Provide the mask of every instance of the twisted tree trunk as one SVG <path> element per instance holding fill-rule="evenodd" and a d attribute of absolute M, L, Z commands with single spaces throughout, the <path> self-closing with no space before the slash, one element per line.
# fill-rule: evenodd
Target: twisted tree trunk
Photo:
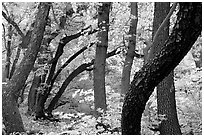
<path fill-rule="evenodd" d="M 159 130 L 161 135 L 176 135 L 181 134 L 181 132 L 177 116 L 176 106 L 175 93 L 174 79 L 174 75 L 173 70 L 163 81 L 158 84 L 157 89 L 157 105 L 158 115 L 165 115 L 166 120 L 163 120 L 160 126 L 159 125 Z M 153 26 L 153 37 L 160 25 L 166 17 L 168 14 L 170 10 L 170 3 L 168 2 L 156 2 L 155 5 L 154 17 Z M 155 39 L 154 44 L 155 45 L 151 48 L 149 58 L 153 59 L 154 56 L 161 50 L 164 45 L 165 41 L 168 39 L 169 33 L 169 18 L 168 21 L 164 24 L 165 26 L 164 27 L 158 35 L 157 39 Z"/>
<path fill-rule="evenodd" d="M 122 127 L 122 134 L 140 134 L 141 126 L 141 120 L 142 114 L 145 108 L 146 102 L 147 102 L 155 87 L 176 67 L 188 52 L 195 42 L 201 33 L 202 27 L 202 3 L 197 3 L 179 3 L 180 9 L 177 15 L 177 20 L 173 29 L 172 33 L 167 40 L 164 45 L 165 45 L 158 54 L 156 54 L 152 61 L 144 65 L 141 70 L 136 73 L 132 82 L 131 81 L 131 86 L 128 92 L 125 97 L 122 113 L 122 119 L 121 123 Z"/>

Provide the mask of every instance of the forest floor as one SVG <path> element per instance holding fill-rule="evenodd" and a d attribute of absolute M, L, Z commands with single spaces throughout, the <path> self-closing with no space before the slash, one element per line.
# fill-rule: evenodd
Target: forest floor
<path fill-rule="evenodd" d="M 54 116 L 60 119 L 60 122 L 52 122 L 45 120 L 40 120 L 36 121 L 31 117 L 26 115 L 27 110 L 26 99 L 20 106 L 20 110 L 24 124 L 26 130 L 31 131 L 38 132 L 38 134 L 61 135 L 81 135 L 110 134 L 114 134 L 121 135 L 120 123 L 122 107 L 122 102 L 121 95 L 115 92 L 110 86 L 106 86 L 107 94 L 107 100 L 108 108 L 107 113 L 97 119 L 93 115 L 93 89 L 86 90 L 75 90 L 72 95 L 70 93 L 68 98 L 64 96 L 65 99 L 70 98 L 71 101 L 65 105 L 58 108 L 53 112 Z M 184 71 L 180 69 L 175 69 L 175 82 L 176 94 L 177 110 L 179 122 L 183 134 L 191 134 L 202 135 L 202 72 L 200 69 L 192 69 Z M 159 134 L 152 131 L 149 128 L 156 117 L 156 108 L 157 108 L 155 92 L 154 92 L 149 101 L 151 105 L 148 106 L 149 110 L 145 110 L 144 114 L 142 118 L 142 134 L 150 135 L 153 134 Z M 106 131 L 103 127 L 95 126 L 99 123 L 103 123 L 107 128 Z"/>

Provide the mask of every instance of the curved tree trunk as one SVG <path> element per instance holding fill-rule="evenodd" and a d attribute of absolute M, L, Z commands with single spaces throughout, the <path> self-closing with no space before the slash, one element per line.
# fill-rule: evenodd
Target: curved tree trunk
<path fill-rule="evenodd" d="M 101 6 L 99 6 L 98 11 L 98 26 L 100 30 L 98 33 L 98 41 L 99 41 L 96 46 L 96 51 L 94 65 L 94 72 L 93 70 L 94 78 L 94 100 L 95 110 L 97 110 L 99 108 L 106 110 L 107 109 L 106 102 L 105 82 L 105 72 L 106 56 L 108 44 L 108 39 L 109 21 L 109 12 L 111 4 L 110 2 L 103 2 Z"/>
<path fill-rule="evenodd" d="M 160 134 L 165 135 L 170 135 L 181 134 L 181 132 L 177 116 L 176 106 L 175 93 L 174 81 L 174 77 L 173 70 L 163 81 L 158 84 L 157 89 L 157 99 L 158 111 L 158 115 L 164 115 L 168 119 L 163 121 L 162 122 L 159 129 L 160 130 Z M 155 3 L 154 12 L 153 31 L 153 36 L 154 36 L 160 25 L 166 17 L 168 14 L 170 10 L 170 3 L 166 2 L 157 2 Z M 163 28 L 159 33 L 157 37 L 154 42 L 154 46 L 151 49 L 149 55 L 149 61 L 154 58 L 155 55 L 160 52 L 160 51 L 164 46 L 165 41 L 168 39 L 169 33 L 169 18 L 168 20 Z"/>
<path fill-rule="evenodd" d="M 63 83 L 61 87 L 58 92 L 57 92 L 55 96 L 50 103 L 46 111 L 47 111 L 48 114 L 51 114 L 52 112 L 53 109 L 54 111 L 55 106 L 62 95 L 69 84 L 75 77 L 84 71 L 88 69 L 89 66 L 93 65 L 92 61 L 91 63 L 85 63 L 81 65 L 71 73 L 68 77 Z"/>
<path fill-rule="evenodd" d="M 201 33 L 202 27 L 202 3 L 197 3 L 179 3 L 180 9 L 177 15 L 177 20 L 172 32 L 172 33 L 167 40 L 164 45 L 165 45 L 159 53 L 155 56 L 151 62 L 145 64 L 141 69 L 141 70 L 136 73 L 132 82 L 131 81 L 131 86 L 125 97 L 122 113 L 122 119 L 121 123 L 122 127 L 122 134 L 140 134 L 141 128 L 141 120 L 142 114 L 145 108 L 146 103 L 148 100 L 154 89 L 165 77 L 169 75 L 172 70 L 176 67 L 188 52 L 195 42 Z"/>
<path fill-rule="evenodd" d="M 55 96 L 50 103 L 47 109 L 46 110 L 46 111 L 50 116 L 52 112 L 55 108 L 58 101 L 71 81 L 78 75 L 84 71 L 86 70 L 89 71 L 93 70 L 93 67 L 90 68 L 90 65 L 91 67 L 94 63 L 94 58 L 91 62 L 82 64 L 69 75 L 68 77 L 63 83 L 61 87 Z M 107 54 L 106 53 L 106 58 L 108 58 L 115 55 L 119 53 L 118 51 L 117 53 L 117 49 L 116 49 L 112 51 Z M 68 59 L 69 60 L 72 58 Z M 64 65 L 66 65 L 65 63 Z"/>
<path fill-rule="evenodd" d="M 5 85 L 3 87 L 2 92 L 3 90 L 2 97 L 2 110 L 3 122 L 6 128 L 7 133 L 18 132 L 23 132 L 24 128 L 22 120 L 18 109 L 16 100 L 21 89 L 24 85 L 29 74 L 32 69 L 37 56 L 37 54 L 39 50 L 43 36 L 43 35 L 45 28 L 46 22 L 48 15 L 50 7 L 50 3 L 40 3 L 38 9 L 39 10 L 36 16 L 36 19 L 34 29 L 32 33 L 31 43 L 30 44 L 28 49 L 27 50 L 26 54 L 22 60 L 19 66 L 16 70 L 13 76 L 9 82 Z"/>
<path fill-rule="evenodd" d="M 125 60 L 122 73 L 121 88 L 121 93 L 124 94 L 127 92 L 130 84 L 130 80 L 131 70 L 132 66 L 135 53 L 136 39 L 136 33 L 138 18 L 138 7 L 136 2 L 131 2 L 131 15 L 132 17 L 130 26 L 129 33 L 131 36 L 129 39 L 127 54 Z"/>

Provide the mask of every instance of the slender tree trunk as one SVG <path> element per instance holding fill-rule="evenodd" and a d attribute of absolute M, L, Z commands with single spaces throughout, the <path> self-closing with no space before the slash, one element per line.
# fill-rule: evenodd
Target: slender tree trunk
<path fill-rule="evenodd" d="M 145 108 L 146 103 L 148 100 L 154 89 L 164 78 L 170 74 L 172 70 L 176 67 L 188 52 L 191 48 L 201 33 L 202 27 L 202 3 L 198 3 L 192 2 L 194 3 L 179 3 L 180 7 L 179 11 L 177 15 L 177 20 L 174 26 L 172 33 L 167 40 L 164 45 L 165 45 L 163 49 L 155 56 L 151 62 L 145 64 L 141 69 L 141 70 L 136 73 L 132 82 L 131 81 L 131 86 L 125 97 L 122 112 L 122 118 L 121 122 L 122 130 L 122 134 L 129 134 L 127 135 L 136 134 L 140 134 L 141 126 L 141 120 L 142 114 Z"/>
<path fill-rule="evenodd" d="M 121 93 L 124 94 L 127 92 L 130 84 L 130 80 L 131 70 L 133 62 L 135 50 L 136 42 L 136 33 L 138 18 L 138 7 L 136 2 L 131 2 L 131 17 L 132 17 L 129 31 L 129 35 L 131 35 L 131 37 L 129 39 L 127 54 L 125 60 L 123 68 L 121 84 Z"/>
<path fill-rule="evenodd" d="M 97 43 L 96 50 L 94 66 L 94 100 L 95 110 L 96 110 L 99 108 L 106 110 L 107 109 L 106 102 L 105 82 L 105 72 L 106 56 L 108 44 L 108 39 L 109 21 L 109 14 L 111 3 L 109 2 L 105 2 L 101 4 L 103 5 L 101 6 L 99 6 L 98 13 L 98 26 L 100 30 L 98 33 L 98 40 L 99 42 Z"/>
<path fill-rule="evenodd" d="M 18 132 L 23 132 L 24 128 L 22 120 L 18 109 L 16 100 L 21 89 L 26 81 L 29 74 L 32 69 L 37 56 L 38 51 L 39 51 L 44 32 L 47 19 L 50 7 L 50 3 L 40 3 L 38 9 L 39 10 L 36 16 L 36 19 L 34 29 L 32 33 L 31 43 L 30 43 L 29 47 L 26 52 L 26 53 L 19 66 L 16 70 L 13 76 L 9 82 L 5 85 L 3 87 L 2 92 L 3 90 L 2 97 L 2 110 L 3 122 L 5 126 L 7 133 Z"/>
<path fill-rule="evenodd" d="M 175 93 L 174 81 L 174 77 L 173 70 L 163 81 L 158 84 L 157 89 L 157 99 L 158 111 L 158 115 L 164 115 L 168 119 L 163 121 L 162 122 L 159 129 L 160 130 L 160 134 L 165 135 L 170 135 L 181 134 L 181 132 L 177 116 L 176 106 Z M 157 2 L 155 3 L 154 12 L 153 31 L 153 37 L 156 32 L 161 24 L 168 14 L 170 10 L 170 3 L 168 2 Z M 169 19 L 163 28 L 158 35 L 157 39 L 154 41 L 154 45 L 151 49 L 149 55 L 149 60 L 152 60 L 157 53 L 159 53 L 164 46 L 165 41 L 168 39 L 169 33 Z"/>
<path fill-rule="evenodd" d="M 38 54 L 38 58 L 36 62 L 37 66 L 39 66 L 39 68 L 35 71 L 37 72 L 41 72 L 35 75 L 38 75 L 34 78 L 38 78 L 35 80 L 37 80 L 41 83 L 36 83 L 34 82 L 35 85 L 32 85 L 36 88 L 40 89 L 42 90 L 38 90 L 34 89 L 35 90 L 28 92 L 32 94 L 32 95 L 36 95 L 35 106 L 35 111 L 36 118 L 39 117 L 44 117 L 45 115 L 43 111 L 44 109 L 44 103 L 38 102 L 36 101 L 43 101 L 42 99 L 38 99 L 37 97 L 42 98 L 44 97 L 44 95 L 42 91 L 47 88 L 48 85 L 45 84 L 46 77 L 48 73 L 48 70 L 40 66 L 44 66 L 48 61 L 51 56 L 51 51 L 49 49 L 49 44 L 47 39 L 48 39 L 51 34 L 51 32 L 49 24 L 46 25 L 49 26 L 46 30 L 44 34 L 44 37 L 42 41 L 42 45 Z M 37 94 L 35 94 L 36 90 L 37 92 Z M 39 86 L 40 87 L 35 87 L 35 86 Z M 43 106 L 38 106 L 41 105 Z M 32 93 L 33 91 L 34 93 Z"/>
<path fill-rule="evenodd" d="M 181 132 L 179 123 L 177 115 L 176 105 L 175 94 L 174 77 L 174 75 L 172 71 L 163 81 L 158 84 L 157 89 L 157 99 L 158 111 L 158 115 L 166 115 L 164 116 L 168 119 L 163 121 L 162 122 L 160 126 L 160 134 L 163 135 L 181 135 Z"/>
<path fill-rule="evenodd" d="M 17 63 L 20 56 L 21 48 L 19 47 L 18 46 L 15 58 L 12 65 L 9 77 L 10 80 L 13 75 L 16 68 Z"/>
<path fill-rule="evenodd" d="M 3 81 L 6 81 L 6 79 L 9 79 L 10 72 L 10 68 L 11 60 L 10 61 L 11 57 L 11 47 L 12 33 L 12 25 L 9 25 L 8 28 L 8 38 L 6 46 L 6 63 L 4 71 Z"/>
<path fill-rule="evenodd" d="M 39 76 L 35 74 L 34 75 L 33 81 L 31 87 L 29 91 L 28 98 L 28 107 L 27 114 L 29 115 L 33 115 L 35 112 L 36 102 L 37 94 L 38 90 L 37 92 L 39 85 L 40 87 L 41 80 L 40 76 Z"/>

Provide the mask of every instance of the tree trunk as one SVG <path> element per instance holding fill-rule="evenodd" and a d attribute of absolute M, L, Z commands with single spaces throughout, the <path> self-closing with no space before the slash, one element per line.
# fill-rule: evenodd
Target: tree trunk
<path fill-rule="evenodd" d="M 130 80 L 131 70 L 133 62 L 135 50 L 136 42 L 136 33 L 138 18 L 138 7 L 136 2 L 131 2 L 131 15 L 132 17 L 129 31 L 129 35 L 131 35 L 131 37 L 129 39 L 127 54 L 125 60 L 123 68 L 121 84 L 121 93 L 124 94 L 127 92 L 130 84 Z"/>
<path fill-rule="evenodd" d="M 172 70 L 176 67 L 188 52 L 195 42 L 201 33 L 202 27 L 202 3 L 197 3 L 180 3 L 180 9 L 177 15 L 177 20 L 172 32 L 172 33 L 165 43 L 161 51 L 155 56 L 151 62 L 145 64 L 141 69 L 141 70 L 136 73 L 132 82 L 131 81 L 131 86 L 125 97 L 122 112 L 122 119 L 121 123 L 122 127 L 122 134 L 140 134 L 141 126 L 141 120 L 142 114 L 145 108 L 146 103 L 148 100 L 154 89 L 165 77 L 169 75 Z"/>
<path fill-rule="evenodd" d="M 10 72 L 10 68 L 11 60 L 10 62 L 11 56 L 11 47 L 12 33 L 12 25 L 9 25 L 8 28 L 8 38 L 6 46 L 6 63 L 4 71 L 3 81 L 6 81 L 6 79 L 9 79 Z"/>
<path fill-rule="evenodd" d="M 23 132 L 24 128 L 22 120 L 18 109 L 16 100 L 21 89 L 24 85 L 29 74 L 33 67 L 38 52 L 40 47 L 43 36 L 43 35 L 45 28 L 46 22 L 48 15 L 50 7 L 50 3 L 40 3 L 38 9 L 39 10 L 37 14 L 34 29 L 32 33 L 31 43 L 30 43 L 29 47 L 26 52 L 26 53 L 19 66 L 16 70 L 13 76 L 9 82 L 4 86 L 3 87 L 2 92 L 3 90 L 2 101 L 2 110 L 3 122 L 5 126 L 7 133 L 18 132 Z"/>
<path fill-rule="evenodd" d="M 38 57 L 36 63 L 38 67 L 37 71 L 36 69 L 37 80 L 41 83 L 34 83 L 36 82 L 32 83 L 39 87 L 34 87 L 42 90 L 38 90 L 34 89 L 33 94 L 32 91 L 30 92 L 31 94 L 36 95 L 35 106 L 36 114 L 35 112 L 36 117 L 43 117 L 45 116 L 42 110 L 42 114 L 41 111 L 38 109 L 40 108 L 44 109 L 44 103 L 38 102 L 36 101 L 38 100 L 42 101 L 43 100 L 36 98 L 38 97 L 42 98 L 39 96 L 43 95 L 43 89 L 47 88 L 48 85 L 45 84 L 46 77 L 48 73 L 48 70 L 43 68 L 42 66 L 45 66 L 51 56 L 52 53 L 51 52 L 49 49 L 49 46 L 48 39 L 51 34 L 50 26 L 47 27 L 46 30 L 44 34 L 44 38 L 43 38 L 40 50 L 38 54 Z M 37 91 L 37 94 L 35 94 L 36 90 Z M 43 106 L 38 106 L 38 105 L 42 105 Z M 48 25 L 50 24 L 46 24 Z M 40 78 L 37 78 L 38 77 Z"/>
<path fill-rule="evenodd" d="M 18 60 L 20 56 L 21 48 L 19 47 L 18 46 L 15 58 L 12 65 L 9 77 L 10 80 L 13 75 L 15 71 Z"/>
<path fill-rule="evenodd" d="M 37 94 L 38 90 L 37 92 L 39 85 L 40 87 L 41 80 L 40 76 L 39 76 L 35 74 L 33 80 L 31 87 L 29 91 L 28 98 L 28 107 L 27 114 L 29 115 L 33 115 L 35 113 L 36 101 Z"/>
<path fill-rule="evenodd" d="M 157 89 L 157 99 L 158 115 L 166 115 L 164 116 L 168 119 L 167 120 L 163 120 L 161 124 L 159 129 L 161 135 L 174 135 L 181 134 L 181 132 L 177 116 L 176 106 L 175 93 L 174 81 L 174 77 L 173 70 L 163 81 L 158 84 Z M 168 14 L 170 10 L 170 3 L 166 2 L 156 2 L 155 4 L 154 11 L 153 32 L 153 36 L 155 35 L 160 25 L 166 17 Z M 158 36 L 154 42 L 154 46 L 151 48 L 149 57 L 151 61 L 152 58 L 153 59 L 156 54 L 160 52 L 160 51 L 164 46 L 165 41 L 168 39 L 169 33 L 169 19 L 163 28 L 158 35 Z"/>
<path fill-rule="evenodd" d="M 105 72 L 106 56 L 108 44 L 108 39 L 109 21 L 109 12 L 111 4 L 110 2 L 105 2 L 101 4 L 103 5 L 101 6 L 99 6 L 98 13 L 98 26 L 100 30 L 98 33 L 98 42 L 96 48 L 95 60 L 94 65 L 94 100 L 95 110 L 97 110 L 99 108 L 106 110 L 107 106 L 106 105 L 106 101 L 105 82 Z"/>
<path fill-rule="evenodd" d="M 160 126 L 160 134 L 163 135 L 181 135 L 181 132 L 179 123 L 177 115 L 176 105 L 175 94 L 174 77 L 174 75 L 172 71 L 163 81 L 158 84 L 157 89 L 157 101 L 158 111 L 158 115 L 164 115 L 166 116 L 164 117 L 168 119 L 163 121 L 162 122 Z"/>

